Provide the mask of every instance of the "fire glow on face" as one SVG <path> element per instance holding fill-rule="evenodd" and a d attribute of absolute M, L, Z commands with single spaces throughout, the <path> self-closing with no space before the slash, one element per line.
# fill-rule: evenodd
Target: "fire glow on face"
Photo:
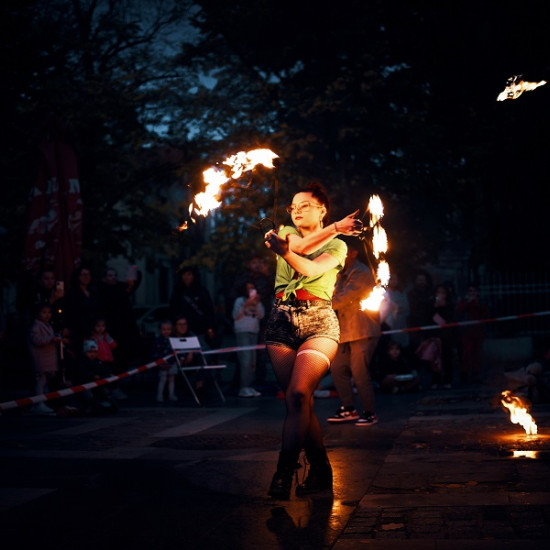
<path fill-rule="evenodd" d="M 386 232 L 381 225 L 381 220 L 384 214 L 383 203 L 378 195 L 374 195 L 370 197 L 367 209 L 370 215 L 369 227 L 371 228 L 372 236 L 372 253 L 377 261 L 376 274 L 376 284 L 369 296 L 364 300 L 362 300 L 360 306 L 362 310 L 378 311 L 383 300 L 390 277 L 389 263 L 383 258 L 388 249 L 388 241 Z"/>
<path fill-rule="evenodd" d="M 510 415 L 510 421 L 514 424 L 518 424 L 523 427 L 527 435 L 537 435 L 537 426 L 533 418 L 528 411 L 528 405 L 525 400 L 518 396 L 514 396 L 510 390 L 506 390 L 501 393 L 501 403 L 505 409 L 507 409 Z"/>
<path fill-rule="evenodd" d="M 227 167 L 226 169 L 209 168 L 203 172 L 203 179 L 205 183 L 205 190 L 195 195 L 192 202 L 189 206 L 189 214 L 193 220 L 192 215 L 207 216 L 213 209 L 217 208 L 221 205 L 220 194 L 222 185 L 231 179 L 238 179 L 245 172 L 253 170 L 256 166 L 261 165 L 267 168 L 274 168 L 273 160 L 279 156 L 269 149 L 257 149 L 246 152 L 242 151 L 228 157 L 221 163 Z M 178 229 L 183 230 L 188 228 L 187 224 L 185 221 Z"/>

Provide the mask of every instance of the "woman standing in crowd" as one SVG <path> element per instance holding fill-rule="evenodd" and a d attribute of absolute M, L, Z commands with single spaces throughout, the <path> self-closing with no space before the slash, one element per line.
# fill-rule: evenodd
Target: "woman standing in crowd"
<path fill-rule="evenodd" d="M 260 321 L 264 318 L 265 310 L 260 298 L 260 296 L 253 282 L 247 281 L 243 286 L 239 295 L 234 302 L 232 313 L 236 343 L 238 347 L 250 347 L 258 344 L 258 337 L 260 330 Z M 256 362 L 257 354 L 255 349 L 246 349 L 237 352 L 240 370 L 240 384 L 239 397 L 257 397 L 261 396 L 261 392 L 252 387 L 252 383 L 256 366 Z"/>
<path fill-rule="evenodd" d="M 265 243 L 277 256 L 275 287 L 276 300 L 267 323 L 265 340 L 277 380 L 285 395 L 286 415 L 283 427 L 282 446 L 275 474 L 268 492 L 273 498 L 288 499 L 291 491 L 293 474 L 301 451 L 304 448 L 310 467 L 306 481 L 296 488 L 296 494 L 304 495 L 332 488 L 332 469 L 326 453 L 320 424 L 314 410 L 313 393 L 328 370 L 338 348 L 339 326 L 331 301 L 337 274 L 344 264 L 346 256 L 346 245 L 342 240 L 334 238 L 339 234 L 358 235 L 362 227 L 361 221 L 354 218 L 358 211 L 328 226 L 329 200 L 322 186 L 316 182 L 294 194 L 292 203 L 287 209 L 295 226 L 286 226 L 277 233 L 273 230 L 265 234 Z"/>

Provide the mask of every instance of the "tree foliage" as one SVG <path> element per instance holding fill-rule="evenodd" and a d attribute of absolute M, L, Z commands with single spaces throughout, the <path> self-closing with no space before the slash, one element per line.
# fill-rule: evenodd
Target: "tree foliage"
<path fill-rule="evenodd" d="M 432 260 L 449 244 L 470 250 L 473 265 L 507 266 L 512 248 L 515 262 L 541 264 L 540 256 L 518 229 L 538 234 L 545 207 L 538 190 L 545 177 L 545 150 L 548 144 L 548 91 L 544 87 L 514 101 L 495 102 L 509 75 L 523 73 L 528 80 L 548 79 L 548 15 L 542 2 L 513 3 L 368 1 L 354 0 L 315 3 L 266 0 L 224 2 L 218 1 L 6 0 L 0 8 L 2 36 L 4 146 L 1 151 L 6 193 L 0 208 L 4 227 L 2 265 L 14 277 L 21 244 L 26 196 L 33 174 L 33 157 L 43 118 L 52 112 L 65 118 L 79 162 L 85 209 L 84 238 L 86 257 L 99 262 L 116 253 L 168 258 L 176 263 L 197 263 L 226 277 L 240 269 L 251 250 L 263 250 L 259 221 L 266 216 L 279 223 L 286 219 L 283 207 L 297 187 L 310 180 L 321 180 L 330 192 L 335 217 L 365 208 L 370 194 L 380 194 L 386 206 L 386 226 L 390 239 L 392 262 L 405 269 Z M 208 219 L 200 219 L 185 232 L 174 229 L 187 217 L 187 204 L 203 184 L 201 172 L 236 152 L 267 146 L 281 157 L 276 170 L 258 170 L 223 186 L 223 205 Z"/>

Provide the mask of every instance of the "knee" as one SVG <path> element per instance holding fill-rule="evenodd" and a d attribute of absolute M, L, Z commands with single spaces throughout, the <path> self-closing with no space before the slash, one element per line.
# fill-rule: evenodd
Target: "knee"
<path fill-rule="evenodd" d="M 309 395 L 305 391 L 295 388 L 297 389 L 288 389 L 286 393 L 286 401 L 288 409 L 293 411 L 297 411 L 301 410 L 306 407 L 309 401 Z"/>

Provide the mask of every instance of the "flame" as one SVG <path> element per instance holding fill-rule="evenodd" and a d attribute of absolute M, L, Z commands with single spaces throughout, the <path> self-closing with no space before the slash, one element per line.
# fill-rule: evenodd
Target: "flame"
<path fill-rule="evenodd" d="M 273 160 L 279 156 L 269 149 L 256 149 L 246 152 L 242 151 L 228 157 L 221 163 L 230 168 L 221 170 L 213 167 L 209 168 L 203 172 L 203 179 L 206 185 L 204 191 L 198 193 L 194 196 L 193 201 L 189 208 L 189 214 L 194 213 L 202 216 L 206 216 L 213 210 L 222 204 L 220 200 L 221 189 L 224 184 L 231 179 L 238 179 L 244 172 L 253 170 L 256 166 L 261 164 L 267 168 L 274 168 Z M 185 222 L 177 228 L 181 231 L 188 228 L 187 223 Z"/>
<path fill-rule="evenodd" d="M 240 152 L 227 158 L 223 163 L 225 165 L 231 167 L 231 177 L 235 179 L 239 178 L 243 172 L 252 170 L 256 166 L 260 164 L 267 168 L 274 168 L 273 160 L 279 157 L 275 153 L 268 149 L 256 149 L 246 152 Z"/>
<path fill-rule="evenodd" d="M 510 77 L 507 81 L 506 88 L 497 96 L 497 101 L 503 101 L 509 99 L 516 99 L 525 91 L 531 91 L 547 83 L 545 80 L 538 82 L 528 82 L 521 79 L 521 75 Z"/>
<path fill-rule="evenodd" d="M 383 216 L 384 212 L 382 201 L 378 195 L 374 195 L 370 197 L 367 209 L 368 209 L 371 217 L 370 222 L 370 227 L 374 227 L 380 221 Z"/>
<path fill-rule="evenodd" d="M 385 295 L 385 288 L 377 284 L 372 290 L 369 296 L 365 299 L 360 302 L 360 306 L 361 310 L 378 311 L 383 300 Z"/>
<path fill-rule="evenodd" d="M 374 195 L 370 197 L 367 209 L 370 215 L 369 227 L 372 227 L 372 251 L 375 258 L 378 262 L 376 269 L 376 284 L 367 298 L 361 301 L 360 306 L 361 310 L 378 311 L 384 298 L 386 290 L 390 277 L 390 273 L 389 264 L 382 258 L 388 249 L 388 241 L 386 232 L 380 222 L 384 214 L 384 209 L 382 201 L 378 195 Z"/>
<path fill-rule="evenodd" d="M 527 435 L 537 435 L 537 426 L 532 416 L 528 412 L 528 405 L 521 397 L 512 395 L 511 390 L 506 390 L 501 393 L 501 404 L 509 411 L 510 417 L 510 421 L 514 424 L 520 424 L 524 429 Z"/>
<path fill-rule="evenodd" d="M 378 224 L 373 227 L 372 246 L 373 244 L 373 254 L 377 260 L 383 254 L 387 252 L 388 246 L 387 234 L 383 227 Z"/>

